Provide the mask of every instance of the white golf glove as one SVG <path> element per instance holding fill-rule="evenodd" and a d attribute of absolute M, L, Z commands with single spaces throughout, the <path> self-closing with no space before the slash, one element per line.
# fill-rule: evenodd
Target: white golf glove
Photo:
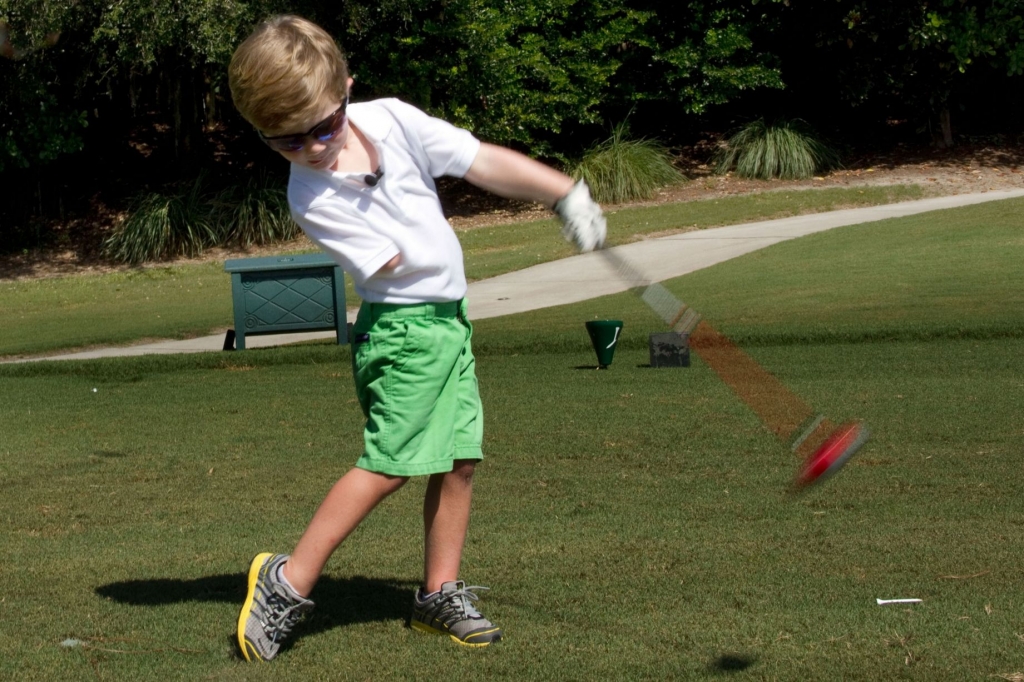
<path fill-rule="evenodd" d="M 591 197 L 589 189 L 584 180 L 579 180 L 569 192 L 555 203 L 553 209 L 563 222 L 562 234 L 566 240 L 575 244 L 581 252 L 586 253 L 602 246 L 606 237 L 606 222 L 600 207 Z"/>

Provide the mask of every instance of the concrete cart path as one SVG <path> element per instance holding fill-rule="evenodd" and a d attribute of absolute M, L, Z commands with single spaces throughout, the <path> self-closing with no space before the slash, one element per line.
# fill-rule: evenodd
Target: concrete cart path
<path fill-rule="evenodd" d="M 851 209 L 688 232 L 614 247 L 615 251 L 637 271 L 643 273 L 645 281 L 629 280 L 600 252 L 579 255 L 469 284 L 470 315 L 472 319 L 484 319 L 581 301 L 621 292 L 650 281 L 659 281 L 684 275 L 783 241 L 839 227 L 1024 196 L 1024 189 L 947 196 L 864 208 Z M 177 341 L 161 341 L 121 347 L 101 348 L 67 354 L 13 360 L 7 362 L 26 362 L 40 360 L 74 360 L 145 355 L 222 351 L 225 332 L 211 336 Z M 267 347 L 315 339 L 334 338 L 334 332 L 315 332 L 246 337 L 247 348 Z M 349 321 L 353 321 L 355 310 L 349 310 Z"/>

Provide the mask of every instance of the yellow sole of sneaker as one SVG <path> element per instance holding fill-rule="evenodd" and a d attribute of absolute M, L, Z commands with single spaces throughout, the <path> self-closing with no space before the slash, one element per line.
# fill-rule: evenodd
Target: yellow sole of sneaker
<path fill-rule="evenodd" d="M 255 594 L 255 589 L 259 579 L 261 568 L 268 558 L 272 557 L 272 553 L 261 553 L 256 556 L 251 563 L 248 575 L 248 581 L 247 596 L 240 612 L 237 628 L 237 639 L 243 657 L 249 662 L 264 662 L 252 645 L 246 640 L 245 633 L 246 627 L 253 603 Z"/>
<path fill-rule="evenodd" d="M 412 629 L 425 634 L 438 635 L 446 635 L 454 642 L 462 646 L 472 648 L 482 648 L 501 640 L 500 638 L 483 642 L 469 642 L 462 640 L 448 632 L 436 629 L 422 623 L 413 621 L 410 625 Z M 476 637 L 489 635 L 499 630 L 499 628 L 492 629 L 479 633 L 475 633 Z"/>

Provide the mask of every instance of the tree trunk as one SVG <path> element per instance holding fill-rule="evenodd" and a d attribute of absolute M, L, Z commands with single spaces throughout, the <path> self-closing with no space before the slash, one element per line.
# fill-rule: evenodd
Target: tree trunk
<path fill-rule="evenodd" d="M 945 106 L 940 113 L 940 123 L 942 135 L 942 147 L 948 149 L 954 146 L 952 131 L 950 110 L 948 106 Z"/>
<path fill-rule="evenodd" d="M 198 165 L 202 156 L 204 139 L 203 132 L 204 128 L 202 74 L 199 70 L 186 65 L 169 70 L 171 81 L 169 90 L 173 129 L 175 158 L 180 169 L 187 171 Z"/>

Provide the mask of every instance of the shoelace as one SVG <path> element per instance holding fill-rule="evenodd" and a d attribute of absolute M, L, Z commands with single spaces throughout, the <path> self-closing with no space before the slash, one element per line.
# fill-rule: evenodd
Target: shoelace
<path fill-rule="evenodd" d="M 445 594 L 446 599 L 452 607 L 468 618 L 484 618 L 474 607 L 472 601 L 478 601 L 479 597 L 473 590 L 479 590 L 488 591 L 490 588 L 482 586 L 468 586 Z"/>
<path fill-rule="evenodd" d="M 287 636 L 304 615 L 304 602 L 294 602 L 276 593 L 272 593 L 266 600 L 270 613 L 264 624 L 264 630 L 271 637 L 271 641 L 276 643 L 280 637 Z"/>

